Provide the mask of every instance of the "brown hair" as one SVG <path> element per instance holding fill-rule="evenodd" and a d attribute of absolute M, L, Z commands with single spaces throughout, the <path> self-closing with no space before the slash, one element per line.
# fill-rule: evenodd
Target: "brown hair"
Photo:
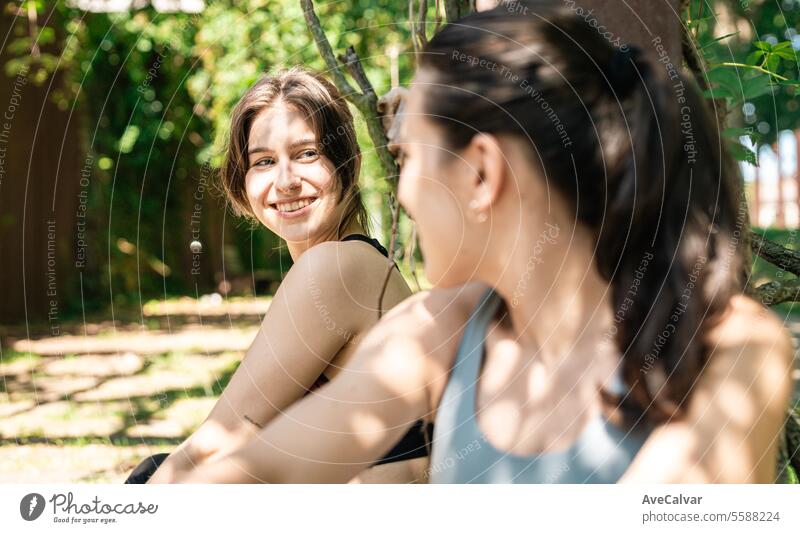
<path fill-rule="evenodd" d="M 261 78 L 248 90 L 235 107 L 232 113 L 228 144 L 220 174 L 222 187 L 237 215 L 254 217 L 245 189 L 245 178 L 248 168 L 248 140 L 252 122 L 257 114 L 281 100 L 296 107 L 305 116 L 317 138 L 320 150 L 333 164 L 341 187 L 339 201 L 347 201 L 347 207 L 338 227 L 339 232 L 355 219 L 369 235 L 369 218 L 360 195 L 358 180 L 360 169 L 361 157 L 351 113 L 346 102 L 332 83 L 322 76 L 298 67 L 294 67 L 276 75 L 267 75 Z"/>
<path fill-rule="evenodd" d="M 703 334 L 712 321 L 719 320 L 731 297 L 741 290 L 744 208 L 736 197 L 738 170 L 728 156 L 717 127 L 695 85 L 676 70 L 668 75 L 664 67 L 629 47 L 613 48 L 591 25 L 553 1 L 525 1 L 530 15 L 513 14 L 506 6 L 468 16 L 442 29 L 427 45 L 419 68 L 426 73 L 425 114 L 438 124 L 452 150 L 464 148 L 476 133 L 515 134 L 530 141 L 532 163 L 539 167 L 547 181 L 573 208 L 577 219 L 592 230 L 596 239 L 594 264 L 611 286 L 614 324 L 609 336 L 622 354 L 621 375 L 630 393 L 616 400 L 627 415 L 657 423 L 681 414 L 711 352 Z"/>

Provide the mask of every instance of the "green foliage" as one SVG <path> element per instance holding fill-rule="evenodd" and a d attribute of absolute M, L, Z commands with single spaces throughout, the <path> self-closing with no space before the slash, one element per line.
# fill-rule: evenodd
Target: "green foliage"
<path fill-rule="evenodd" d="M 64 2 L 40 1 L 35 5 L 41 22 L 52 11 L 49 23 L 32 32 L 24 24 L 17 24 L 8 48 L 16 55 L 3 66 L 6 74 L 14 75 L 25 65 L 38 84 L 58 75 L 54 97 L 60 109 L 75 109 L 82 123 L 82 137 L 78 140 L 93 171 L 88 207 L 92 245 L 83 279 L 86 298 L 116 303 L 137 303 L 140 298 L 169 294 L 183 294 L 215 289 L 217 279 L 192 277 L 188 244 L 192 240 L 191 219 L 204 162 L 214 167 L 221 162 L 231 109 L 245 91 L 260 75 L 298 64 L 319 70 L 324 66 L 309 35 L 298 0 L 211 0 L 201 13 L 159 13 L 151 7 L 117 13 L 88 13 L 70 7 Z M 389 88 L 388 46 L 411 47 L 404 21 L 405 5 L 387 0 L 376 2 L 363 0 L 351 3 L 333 3 L 318 6 L 326 30 L 337 53 L 352 44 L 364 60 L 364 65 L 379 94 Z M 290 263 L 277 238 L 262 228 L 254 228 L 247 222 L 227 219 L 224 234 L 210 234 L 212 226 L 218 230 L 224 222 L 205 223 L 216 212 L 221 219 L 220 199 L 208 191 L 203 200 L 202 242 L 224 241 L 228 276 L 233 274 L 231 265 L 241 265 L 241 275 L 253 270 L 284 273 Z M 362 187 L 374 219 L 380 221 L 386 184 L 360 115 L 354 112 L 364 156 Z M 401 56 L 401 79 L 409 80 L 412 62 Z M 38 55 L 30 52 L 37 45 Z"/>
<path fill-rule="evenodd" d="M 191 278 L 186 262 L 194 195 L 206 161 L 213 167 L 221 161 L 231 109 L 245 91 L 260 75 L 297 64 L 320 70 L 324 66 L 309 35 L 298 0 L 210 0 L 201 14 L 159 13 L 150 7 L 118 13 L 85 13 L 62 2 L 40 0 L 32 5 L 45 23 L 36 28 L 15 23 L 7 46 L 14 56 L 2 67 L 11 76 L 27 65 L 36 84 L 58 75 L 54 97 L 60 108 L 77 110 L 84 134 L 76 140 L 90 157 L 93 175 L 89 204 L 93 255 L 84 279 L 86 296 L 114 294 L 123 299 L 192 292 L 212 288 L 217 280 Z M 800 116 L 796 98 L 800 86 L 795 46 L 800 22 L 800 0 L 766 1 L 692 0 L 683 16 L 708 67 L 706 95 L 727 111 L 725 135 L 736 158 L 756 164 L 756 153 L 740 142 L 745 137 L 756 143 L 773 143 L 777 131 L 795 127 Z M 336 53 L 353 45 L 379 95 L 390 86 L 390 49 L 398 49 L 400 82 L 408 82 L 414 69 L 406 3 L 389 0 L 354 0 L 350 2 L 316 3 L 317 12 Z M 227 219 L 224 234 L 212 234 L 206 223 L 202 240 L 225 240 L 226 256 L 244 270 L 286 271 L 287 259 L 276 238 L 263 229 Z M 386 195 L 389 189 L 359 113 L 354 113 L 364 157 L 361 185 L 379 235 L 385 235 L 388 212 Z M 203 205 L 208 213 L 219 211 L 219 201 L 208 194 Z"/>
<path fill-rule="evenodd" d="M 684 15 L 685 21 L 708 67 L 705 80 L 709 88 L 705 92 L 706 97 L 719 103 L 728 112 L 727 123 L 733 127 L 725 131 L 732 154 L 741 161 L 757 165 L 757 154 L 740 141 L 747 136 L 755 145 L 774 143 L 778 132 L 785 129 L 795 129 L 800 118 L 800 108 L 795 98 L 800 92 L 800 79 L 796 46 L 800 49 L 800 39 L 797 35 L 800 27 L 800 2 L 790 0 L 779 7 L 778 2 L 756 1 L 739 3 L 726 0 L 691 0 Z M 742 35 L 752 32 L 754 37 Z"/>

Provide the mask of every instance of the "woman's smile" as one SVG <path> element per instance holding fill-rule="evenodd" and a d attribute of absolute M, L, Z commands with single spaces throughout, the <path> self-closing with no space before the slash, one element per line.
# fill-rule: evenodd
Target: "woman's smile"
<path fill-rule="evenodd" d="M 319 202 L 319 197 L 305 197 L 305 198 L 289 200 L 283 200 L 279 202 L 269 204 L 269 207 L 280 217 L 286 219 L 290 219 L 302 217 L 310 213 Z"/>

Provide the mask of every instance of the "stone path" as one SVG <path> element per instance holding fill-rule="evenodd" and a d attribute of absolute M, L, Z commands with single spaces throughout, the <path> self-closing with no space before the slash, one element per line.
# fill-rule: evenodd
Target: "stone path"
<path fill-rule="evenodd" d="M 69 326 L 61 336 L 24 338 L 25 329 L 1 332 L 0 337 L 0 482 L 121 482 L 141 459 L 162 451 L 169 451 L 204 420 L 256 333 L 260 320 L 269 304 L 268 298 L 230 304 L 182 299 L 145 307 L 142 313 L 143 323 L 92 323 Z"/>

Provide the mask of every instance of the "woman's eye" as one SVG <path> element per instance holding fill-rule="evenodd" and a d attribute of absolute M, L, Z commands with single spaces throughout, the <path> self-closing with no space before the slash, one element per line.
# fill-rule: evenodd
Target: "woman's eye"
<path fill-rule="evenodd" d="M 259 160 L 252 166 L 261 167 L 270 166 L 274 164 L 274 160 L 271 158 L 264 158 Z"/>
<path fill-rule="evenodd" d="M 309 150 L 305 150 L 300 153 L 300 158 L 303 159 L 309 159 L 317 157 L 318 154 L 316 150 L 308 149 Z"/>

